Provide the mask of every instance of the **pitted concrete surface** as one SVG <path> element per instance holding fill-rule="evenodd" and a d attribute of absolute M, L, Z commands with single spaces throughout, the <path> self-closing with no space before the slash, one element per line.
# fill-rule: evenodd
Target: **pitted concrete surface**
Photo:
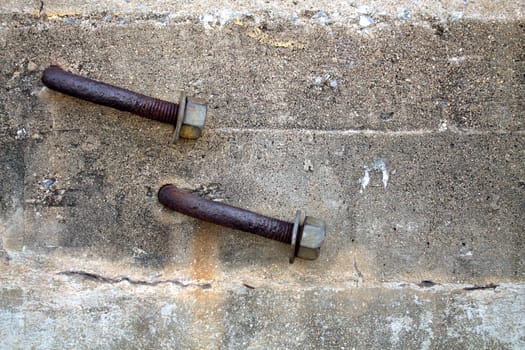
<path fill-rule="evenodd" d="M 514 1 L 446 2 L 430 5 L 412 1 L 333 4 L 329 2 L 253 2 L 243 5 L 131 0 L 81 3 L 57 1 L 31 2 L 0 1 L 0 148 L 0 328 L 1 348 L 345 348 L 505 348 L 525 348 L 524 230 L 525 226 L 524 37 L 523 4 Z M 159 187 L 167 182 L 227 203 L 291 221 L 297 208 L 327 221 L 327 237 L 318 260 L 287 263 L 288 246 L 195 220 L 162 208 L 155 197 Z M 40 81 L 43 68 L 55 63 L 73 72 L 174 102 L 182 91 L 209 101 L 209 115 L 202 139 L 170 145 L 173 127 L 69 97 L 45 88 Z"/>

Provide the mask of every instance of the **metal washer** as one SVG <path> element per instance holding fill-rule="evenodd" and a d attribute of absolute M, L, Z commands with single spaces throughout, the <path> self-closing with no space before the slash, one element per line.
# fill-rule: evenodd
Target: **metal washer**
<path fill-rule="evenodd" d="M 297 243 L 301 244 L 300 243 L 299 232 L 299 230 L 302 225 L 302 220 L 303 214 L 301 210 L 297 210 L 295 218 L 294 223 L 292 234 L 292 237 L 289 261 L 291 265 L 293 263 L 296 256 L 297 250 Z M 299 237 L 299 242 L 297 242 L 297 241 Z"/>
<path fill-rule="evenodd" d="M 173 143 L 177 143 L 179 139 L 180 132 L 184 118 L 185 114 L 186 106 L 186 95 L 183 93 L 181 93 L 178 109 L 177 115 L 177 119 L 173 136 L 173 140 L 172 141 Z"/>

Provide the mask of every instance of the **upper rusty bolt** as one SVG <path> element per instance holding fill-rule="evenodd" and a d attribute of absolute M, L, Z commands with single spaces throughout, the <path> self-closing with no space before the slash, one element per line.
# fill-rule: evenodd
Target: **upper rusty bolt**
<path fill-rule="evenodd" d="M 150 97 L 125 89 L 70 73 L 57 66 L 50 66 L 43 73 L 42 81 L 48 88 L 85 100 L 136 114 L 151 119 L 174 125 L 175 130 L 172 141 L 177 142 L 179 138 L 196 139 L 201 136 L 206 117 L 207 108 L 204 100 L 187 96 L 183 93 L 178 104 Z"/>
<path fill-rule="evenodd" d="M 205 199 L 181 190 L 173 185 L 165 185 L 159 190 L 158 197 L 159 201 L 166 206 L 176 211 L 205 221 L 252 233 L 291 245 L 289 261 L 293 263 L 295 257 L 311 260 L 317 259 L 320 253 L 320 249 L 325 237 L 325 224 L 322 220 L 311 217 L 303 217 L 302 211 L 297 211 L 294 223 L 288 222 L 258 214 L 225 204 Z"/>

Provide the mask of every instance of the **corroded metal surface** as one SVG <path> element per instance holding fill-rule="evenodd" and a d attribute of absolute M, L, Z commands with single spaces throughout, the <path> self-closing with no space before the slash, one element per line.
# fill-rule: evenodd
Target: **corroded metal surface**
<path fill-rule="evenodd" d="M 114 108 L 120 110 L 133 113 L 143 117 L 174 125 L 177 120 L 177 116 L 178 104 L 154 98 L 147 96 L 108 84 L 83 77 L 65 71 L 57 66 L 50 66 L 45 70 L 41 81 L 48 87 L 54 90 L 88 101 Z"/>
<path fill-rule="evenodd" d="M 181 190 L 173 185 L 165 185 L 159 190 L 158 197 L 159 201 L 166 206 L 181 213 L 209 222 L 259 235 L 271 239 L 290 244 L 292 239 L 293 223 L 291 223 L 268 217 L 222 203 L 211 201 L 197 196 Z"/>

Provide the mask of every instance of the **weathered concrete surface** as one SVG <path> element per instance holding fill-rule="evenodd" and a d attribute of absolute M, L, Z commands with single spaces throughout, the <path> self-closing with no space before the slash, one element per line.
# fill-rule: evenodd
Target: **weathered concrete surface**
<path fill-rule="evenodd" d="M 525 348 L 524 287 L 525 172 L 523 3 L 498 2 L 501 17 L 490 9 L 497 2 L 482 1 L 473 6 L 452 2 L 427 7 L 388 2 L 345 5 L 337 12 L 331 4 L 253 3 L 243 8 L 162 2 L 89 2 L 81 6 L 55 1 L 22 4 L 2 1 L 0 35 L 0 175 L 0 337 L 5 348 L 113 347 L 204 348 Z M 170 212 L 157 203 L 156 190 L 167 182 L 258 212 L 290 220 L 298 207 L 326 220 L 329 231 L 319 260 L 288 265 L 284 245 L 201 222 Z M 203 138 L 170 146 L 171 127 L 67 97 L 41 86 L 41 69 L 56 63 L 74 72 L 176 102 L 180 90 L 209 100 L 210 114 Z M 470 286 L 490 286 L 479 290 L 463 290 Z"/>
<path fill-rule="evenodd" d="M 510 0 L 501 0 L 466 2 L 462 0 L 446 0 L 437 2 L 413 0 L 351 1 L 336 2 L 327 0 L 275 1 L 253 0 L 240 3 L 223 0 L 218 0 L 211 2 L 206 0 L 190 1 L 159 0 L 155 1 L 124 0 L 90 1 L 85 2 L 60 0 L 31 1 L 1 0 L 0 13 L 20 13 L 38 16 L 42 15 L 52 18 L 78 16 L 89 16 L 102 13 L 114 16 L 121 16 L 142 18 L 151 16 L 156 17 L 176 18 L 182 15 L 186 16 L 205 15 L 214 16 L 218 22 L 227 21 L 232 13 L 270 13 L 274 16 L 291 16 L 306 12 L 311 14 L 308 18 L 319 11 L 329 14 L 332 21 L 348 22 L 350 17 L 371 13 L 378 16 L 407 19 L 411 17 L 418 16 L 461 19 L 461 18 L 480 18 L 484 20 L 499 19 L 512 20 L 521 19 L 525 13 L 525 5 L 521 2 Z M 315 17 L 323 23 L 323 18 Z"/>
<path fill-rule="evenodd" d="M 525 307 L 524 285 L 505 284 L 493 290 L 464 291 L 460 285 L 438 286 L 424 288 L 416 285 L 380 284 L 372 287 L 358 288 L 342 284 L 329 286 L 283 283 L 259 285 L 254 290 L 243 286 L 242 275 L 231 278 L 225 283 L 213 283 L 211 288 L 201 285 L 182 286 L 166 280 L 154 286 L 127 282 L 111 282 L 76 276 L 27 274 L 21 266 L 12 266 L 10 271 L 2 274 L 1 314 L 3 347 L 72 348 L 211 348 L 297 348 L 315 349 L 322 348 L 423 348 L 479 348 L 483 349 L 521 347 L 524 341 L 522 312 Z"/>

